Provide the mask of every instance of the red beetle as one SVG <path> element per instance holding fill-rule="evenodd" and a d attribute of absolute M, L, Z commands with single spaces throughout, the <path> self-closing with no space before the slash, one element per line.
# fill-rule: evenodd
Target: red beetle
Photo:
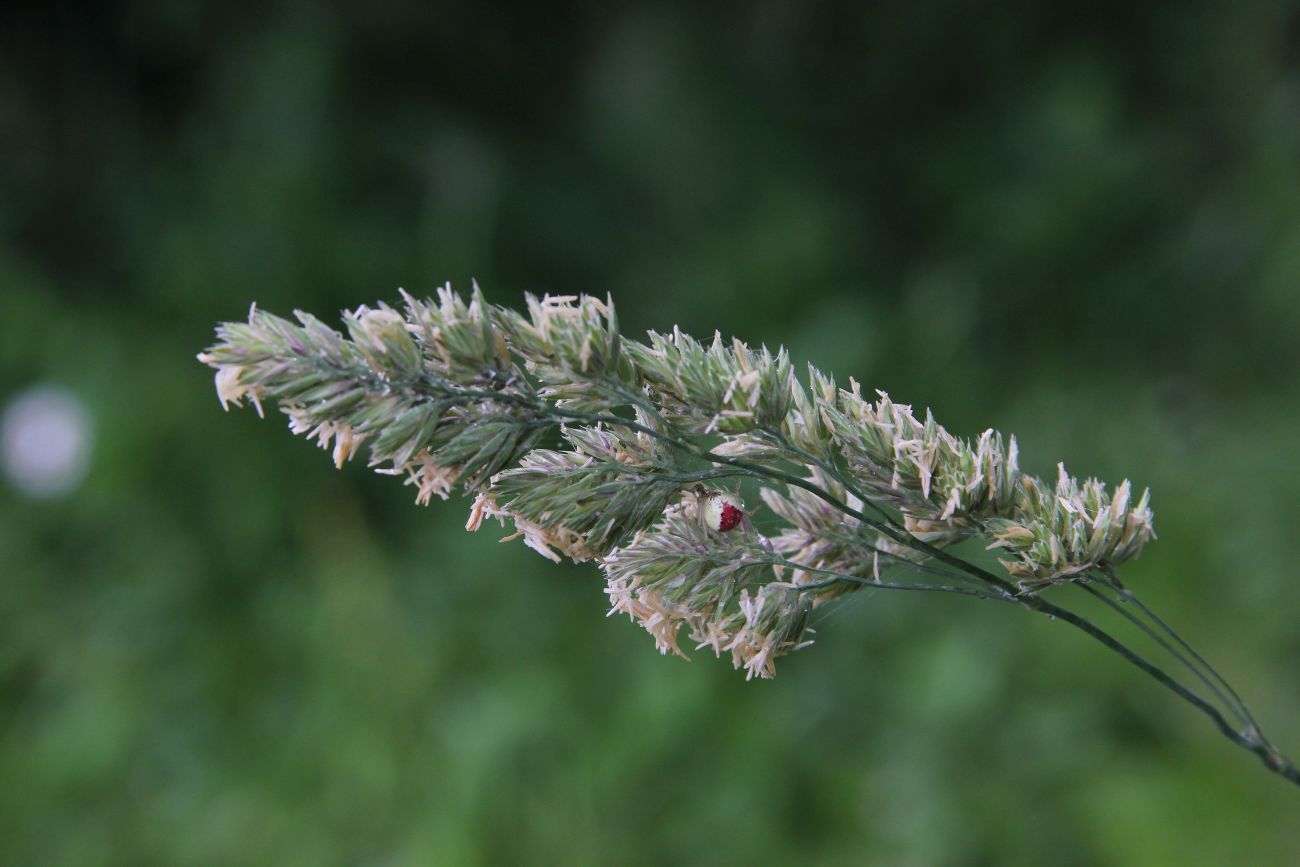
<path fill-rule="evenodd" d="M 723 492 L 714 491 L 706 494 L 702 497 L 700 508 L 700 514 L 706 526 L 711 529 L 718 532 L 727 532 L 739 526 L 743 519 L 745 514 L 740 504 L 731 496 Z"/>

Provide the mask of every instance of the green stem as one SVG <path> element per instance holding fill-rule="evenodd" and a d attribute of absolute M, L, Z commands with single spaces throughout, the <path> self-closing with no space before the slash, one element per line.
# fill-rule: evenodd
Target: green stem
<path fill-rule="evenodd" d="M 1205 686 L 1216 699 L 1243 723 L 1249 725 L 1249 722 L 1211 679 L 1173 646 L 1158 632 L 1130 611 L 1126 610 L 1124 606 L 1090 584 L 1079 582 L 1079 587 L 1133 624 L 1173 657 Z"/>
<path fill-rule="evenodd" d="M 801 591 L 813 591 L 832 586 L 838 583 L 849 583 L 865 588 L 870 588 L 934 592 L 946 592 L 1006 602 L 1016 602 L 1015 598 L 980 589 L 940 584 L 924 584 L 880 581 L 816 567 L 812 567 L 783 558 L 772 558 L 760 561 L 746 561 L 749 565 L 779 565 L 811 574 L 827 576 L 827 580 L 808 584 L 794 585 Z"/>
<path fill-rule="evenodd" d="M 1136 595 L 1119 580 L 1110 567 L 1106 567 L 1103 571 L 1106 583 L 1126 602 L 1134 606 L 1192 658 L 1231 698 L 1232 702 L 1224 701 L 1231 706 L 1235 705 L 1246 724 L 1259 735 L 1259 726 L 1243 699 L 1218 671 L 1175 630 L 1165 621 L 1138 599 Z"/>

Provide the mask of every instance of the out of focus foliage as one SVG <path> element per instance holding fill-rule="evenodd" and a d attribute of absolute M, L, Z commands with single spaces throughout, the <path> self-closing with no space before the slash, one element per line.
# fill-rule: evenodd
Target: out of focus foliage
<path fill-rule="evenodd" d="M 1043 475 L 1061 458 L 1075 471 L 1151 485 L 1160 540 L 1123 573 L 1240 687 L 1285 751 L 1299 753 L 1300 459 L 1300 12 L 1289 2 L 1067 5 L 763 3 L 707 13 L 690 3 L 500 8 L 478 3 L 203 4 L 43 4 L 0 11 L 0 404 L 39 382 L 64 386 L 84 402 L 96 434 L 87 480 L 67 497 L 37 500 L 0 484 L 0 849 L 4 863 L 131 864 L 1282 864 L 1300 847 L 1297 795 L 1129 667 L 1063 626 L 959 598 L 867 595 L 818 622 L 819 645 L 791 659 L 773 683 L 747 684 L 725 665 L 657 657 L 629 623 L 607 618 L 597 574 L 464 533 L 457 503 L 416 508 L 400 485 L 351 465 L 343 474 L 272 420 L 219 412 L 208 371 L 192 360 L 218 319 L 240 319 L 249 304 L 321 312 L 478 277 L 492 301 L 517 304 L 523 291 L 612 291 L 625 327 L 735 332 L 939 412 L 962 435 L 993 425 L 1020 435 L 1023 467 Z"/>

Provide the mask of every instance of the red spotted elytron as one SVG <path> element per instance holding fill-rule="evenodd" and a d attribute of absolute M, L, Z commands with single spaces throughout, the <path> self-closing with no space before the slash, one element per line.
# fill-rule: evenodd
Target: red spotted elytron
<path fill-rule="evenodd" d="M 740 504 L 729 494 L 717 491 L 702 493 L 700 503 L 700 514 L 706 526 L 714 531 L 725 532 L 732 530 L 741 524 L 745 514 Z"/>

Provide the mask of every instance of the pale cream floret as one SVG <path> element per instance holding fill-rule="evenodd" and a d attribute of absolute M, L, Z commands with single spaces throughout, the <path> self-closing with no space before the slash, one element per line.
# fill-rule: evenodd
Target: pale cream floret
<path fill-rule="evenodd" d="M 228 411 L 230 403 L 240 407 L 245 396 L 252 402 L 260 417 L 265 417 L 258 387 L 244 384 L 240 381 L 245 368 L 241 365 L 229 364 L 217 365 L 217 371 L 214 378 L 216 391 L 223 409 Z M 197 356 L 200 362 L 211 365 L 216 361 L 211 355 L 205 353 Z"/>
<path fill-rule="evenodd" d="M 544 527 L 498 507 L 487 493 L 480 492 L 471 508 L 466 530 L 477 531 L 485 518 L 496 518 L 504 524 L 504 519 L 508 517 L 514 522 L 516 531 L 500 540 L 504 542 L 522 537 L 525 545 L 553 562 L 561 563 L 561 553 L 576 563 L 596 559 L 596 554 L 588 548 L 582 535 L 571 529 L 563 526 Z"/>
<path fill-rule="evenodd" d="M 348 459 L 356 454 L 366 438 L 366 434 L 358 434 L 349 426 L 339 423 L 326 421 L 315 425 L 302 407 L 290 406 L 281 408 L 289 417 L 289 427 L 293 433 L 315 441 L 322 448 L 328 448 L 333 441 L 333 450 L 332 455 L 336 468 L 341 469 Z"/>
<path fill-rule="evenodd" d="M 729 629 L 729 624 L 720 619 L 712 619 L 705 622 L 702 627 L 698 627 L 691 636 L 697 643 L 696 650 L 708 647 L 712 649 L 716 657 L 720 657 L 722 652 L 727 649 L 735 636 Z"/>
<path fill-rule="evenodd" d="M 357 309 L 355 313 L 361 330 L 371 342 L 381 346 L 385 331 L 391 332 L 395 330 L 405 333 L 406 329 L 405 319 L 397 311 L 384 307 L 377 309 L 372 309 L 362 306 Z"/>
<path fill-rule="evenodd" d="M 439 465 L 426 450 L 415 459 L 402 466 L 388 469 L 376 469 L 377 473 L 387 475 L 397 475 L 403 472 L 409 474 L 403 485 L 415 485 L 417 489 L 416 505 L 428 505 L 434 495 L 446 502 L 459 472 L 459 468 Z"/>

